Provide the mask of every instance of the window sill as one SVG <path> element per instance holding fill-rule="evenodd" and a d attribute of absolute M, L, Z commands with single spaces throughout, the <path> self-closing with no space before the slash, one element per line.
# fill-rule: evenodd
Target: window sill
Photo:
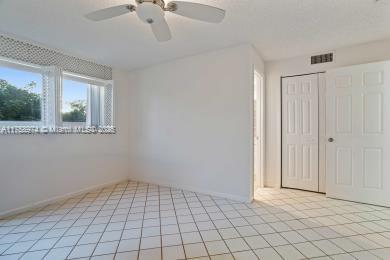
<path fill-rule="evenodd" d="M 0 121 L 0 128 L 5 127 L 42 127 L 42 121 Z"/>

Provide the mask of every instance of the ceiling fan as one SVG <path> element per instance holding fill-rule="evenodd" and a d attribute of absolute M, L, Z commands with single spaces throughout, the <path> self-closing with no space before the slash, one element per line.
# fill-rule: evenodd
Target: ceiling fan
<path fill-rule="evenodd" d="M 165 4 L 164 0 L 135 0 L 138 5 L 127 4 L 111 7 L 93 12 L 85 15 L 86 18 L 93 21 L 101 21 L 132 12 L 136 12 L 139 18 L 144 22 L 150 24 L 152 30 L 157 40 L 161 42 L 170 40 L 172 38 L 170 29 L 165 19 L 165 12 L 169 12 L 189 18 L 212 23 L 219 23 L 225 18 L 225 11 L 219 8 L 197 3 L 180 1 L 172 1 L 167 4 Z"/>

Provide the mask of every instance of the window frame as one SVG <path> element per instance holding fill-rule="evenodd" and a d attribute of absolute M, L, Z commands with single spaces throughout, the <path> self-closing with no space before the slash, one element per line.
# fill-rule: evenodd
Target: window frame
<path fill-rule="evenodd" d="M 24 62 L 19 61 L 12 59 L 0 56 L 0 66 L 13 69 L 40 74 L 42 79 L 41 91 L 40 92 L 41 100 L 40 105 L 41 113 L 41 117 L 40 121 L 0 121 L 0 127 L 24 127 L 28 126 L 35 127 L 42 127 L 43 125 L 43 101 L 44 103 L 43 96 L 44 87 L 43 84 L 43 67 L 35 64 Z"/>
<path fill-rule="evenodd" d="M 66 71 L 57 66 L 43 66 L 34 64 L 0 56 L 0 65 L 9 68 L 29 72 L 38 73 L 42 77 L 40 93 L 41 99 L 40 105 L 41 113 L 41 117 L 40 121 L 0 121 L 1 135 L 5 129 L 36 129 L 31 132 L 25 132 L 15 131 L 7 132 L 7 134 L 40 133 L 48 133 L 45 129 L 51 129 L 59 131 L 50 131 L 49 133 L 60 134 L 64 133 L 63 129 L 84 129 L 92 127 L 96 129 L 102 128 L 103 133 L 107 133 L 111 134 L 116 132 L 114 125 L 115 123 L 115 100 L 114 81 L 91 77 L 76 73 Z M 62 96 L 63 90 L 62 86 L 65 79 L 71 80 L 88 84 L 87 101 L 87 122 L 62 122 Z M 91 102 L 91 94 L 96 101 L 93 106 L 95 110 L 94 119 L 92 119 L 93 124 L 91 124 Z M 85 132 L 73 131 L 69 132 L 65 131 L 65 133 L 78 133 L 82 134 Z M 106 102 L 106 94 L 109 94 L 109 102 Z M 108 125 L 106 115 L 110 114 Z M 106 114 L 106 109 L 110 111 Z M 108 93 L 105 89 L 109 89 Z"/>

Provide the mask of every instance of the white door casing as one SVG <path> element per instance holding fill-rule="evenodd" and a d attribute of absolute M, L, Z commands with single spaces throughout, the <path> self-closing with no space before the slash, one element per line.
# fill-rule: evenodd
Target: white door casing
<path fill-rule="evenodd" d="M 319 83 L 318 87 L 319 91 L 319 114 L 318 118 L 319 128 L 319 188 L 318 192 L 325 193 L 326 191 L 326 145 L 327 141 L 326 132 L 326 78 L 325 73 L 319 73 Z"/>
<path fill-rule="evenodd" d="M 319 104 L 318 102 L 319 98 L 318 94 L 319 74 L 312 74 L 303 76 L 287 77 L 282 79 L 282 187 L 293 188 L 319 192 L 318 150 L 319 140 L 318 108 Z"/>
<path fill-rule="evenodd" d="M 263 90 L 264 92 L 263 85 L 263 77 L 254 69 L 254 105 L 253 109 L 254 113 L 254 170 L 254 191 L 259 188 L 264 187 L 263 175 L 264 159 L 264 151 L 263 153 L 264 145 L 263 114 L 264 113 L 263 108 L 264 103 L 263 101 L 264 95 Z"/>
<path fill-rule="evenodd" d="M 259 103 L 259 78 L 257 78 L 255 73 L 254 78 L 254 131 L 254 189 L 256 192 L 256 189 L 260 187 L 260 135 L 259 108 L 260 108 Z"/>
<path fill-rule="evenodd" d="M 390 89 L 390 61 L 359 65 L 331 70 L 327 71 L 326 76 L 327 85 L 326 90 L 327 95 L 326 108 L 326 132 L 327 138 L 331 138 L 326 145 L 326 194 L 330 197 L 378 205 L 390 206 Z"/>

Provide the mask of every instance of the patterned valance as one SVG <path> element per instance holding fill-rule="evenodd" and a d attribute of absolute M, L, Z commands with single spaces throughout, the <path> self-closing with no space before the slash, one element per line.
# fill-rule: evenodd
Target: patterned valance
<path fill-rule="evenodd" d="M 0 56 L 21 61 L 44 66 L 56 66 L 61 68 L 65 71 L 106 80 L 112 80 L 112 68 L 110 67 L 63 54 L 49 49 L 37 46 L 1 35 L 0 36 Z"/>

